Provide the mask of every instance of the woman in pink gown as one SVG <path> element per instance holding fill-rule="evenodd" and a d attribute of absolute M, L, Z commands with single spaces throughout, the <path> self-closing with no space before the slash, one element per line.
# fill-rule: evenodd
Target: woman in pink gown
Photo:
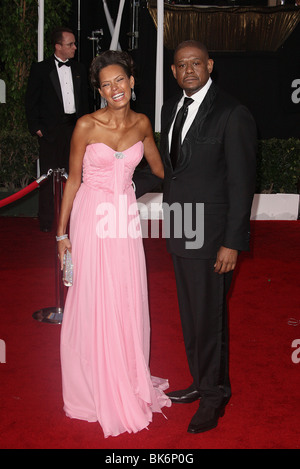
<path fill-rule="evenodd" d="M 67 417 L 100 422 L 105 437 L 118 435 L 124 432 L 136 432 L 147 427 L 152 420 L 152 413 L 172 404 L 163 391 L 168 388 L 168 380 L 152 377 L 149 370 L 149 353 L 150 331 L 145 260 L 137 205 L 132 182 L 133 173 L 144 154 L 154 174 L 163 179 L 163 166 L 153 138 L 152 128 L 147 117 L 130 110 L 130 102 L 134 81 L 131 70 L 131 60 L 127 53 L 106 51 L 93 61 L 91 71 L 93 84 L 107 102 L 107 106 L 78 120 L 72 139 L 70 155 L 70 170 L 63 197 L 57 235 L 60 260 L 68 249 L 71 253 L 74 273 L 73 284 L 68 291 L 64 312 L 61 335 L 61 357 L 64 409 Z M 70 241 L 65 235 L 70 216 Z"/>

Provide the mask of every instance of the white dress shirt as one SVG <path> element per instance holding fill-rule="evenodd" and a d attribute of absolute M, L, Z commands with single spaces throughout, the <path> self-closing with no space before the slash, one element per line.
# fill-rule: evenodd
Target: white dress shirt
<path fill-rule="evenodd" d="M 206 84 L 197 92 L 190 97 L 195 101 L 188 106 L 188 114 L 183 127 L 182 132 L 182 141 L 183 141 L 192 123 L 205 96 L 212 83 L 212 79 L 210 77 Z M 182 107 L 185 97 L 188 97 L 183 90 L 183 95 L 180 101 L 179 101 L 177 109 L 174 120 L 171 126 L 169 134 L 169 147 L 170 149 L 174 122 L 178 111 Z"/>
<path fill-rule="evenodd" d="M 63 61 L 59 59 L 55 55 L 56 59 L 55 61 L 60 82 L 63 100 L 64 108 L 64 112 L 67 114 L 72 114 L 76 112 L 74 94 L 72 74 L 71 67 L 65 66 L 59 68 L 58 63 Z"/>

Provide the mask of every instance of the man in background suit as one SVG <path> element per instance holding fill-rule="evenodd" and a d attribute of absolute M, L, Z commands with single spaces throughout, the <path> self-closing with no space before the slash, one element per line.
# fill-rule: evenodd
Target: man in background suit
<path fill-rule="evenodd" d="M 188 427 L 189 433 L 201 433 L 215 428 L 231 396 L 228 361 L 228 336 L 226 298 L 240 251 L 249 249 L 250 215 L 255 185 L 256 150 L 256 125 L 249 111 L 235 99 L 222 92 L 212 81 L 210 76 L 214 64 L 205 46 L 197 41 L 185 41 L 178 46 L 174 54 L 173 75 L 184 92 L 167 101 L 162 107 L 160 150 L 165 167 L 165 174 L 163 194 L 164 208 L 164 223 L 168 225 L 167 248 L 172 256 L 176 280 L 178 299 L 185 346 L 192 382 L 188 388 L 167 393 L 174 403 L 190 403 L 200 399 L 199 407 Z M 175 116 L 183 105 L 185 98 L 193 98 L 186 108 L 187 117 L 183 126 L 177 152 L 172 145 Z M 147 181 L 139 178 L 137 173 L 135 180 L 137 197 L 141 195 Z"/>
<path fill-rule="evenodd" d="M 69 157 L 70 141 L 77 119 L 83 115 L 89 112 L 87 75 L 83 65 L 73 60 L 76 50 L 75 36 L 69 28 L 57 28 L 52 35 L 52 42 L 54 49 L 54 55 L 41 62 L 32 64 L 26 94 L 25 106 L 28 125 L 30 133 L 39 137 L 39 148 L 40 170 L 41 174 L 47 174 L 49 169 L 65 168 L 68 173 L 69 166 Z M 50 178 L 39 187 L 39 219 L 41 231 L 51 231 L 54 215 L 52 178 Z"/>

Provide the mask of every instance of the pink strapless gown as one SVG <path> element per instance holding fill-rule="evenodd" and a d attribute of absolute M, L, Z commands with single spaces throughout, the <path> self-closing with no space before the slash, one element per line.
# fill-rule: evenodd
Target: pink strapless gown
<path fill-rule="evenodd" d="M 168 388 L 168 380 L 151 377 L 148 366 L 149 356 L 150 332 L 145 259 L 135 194 L 132 185 L 132 175 L 143 154 L 143 142 L 139 142 L 122 152 L 117 152 L 101 142 L 87 146 L 83 162 L 83 182 L 74 200 L 70 223 L 70 233 L 74 271 L 73 286 L 69 288 L 65 305 L 61 336 L 61 356 L 64 410 L 69 417 L 93 422 L 98 420 L 106 437 L 119 435 L 124 432 L 136 432 L 147 427 L 152 420 L 152 412 L 162 412 L 161 407 L 172 405 L 163 391 Z"/>

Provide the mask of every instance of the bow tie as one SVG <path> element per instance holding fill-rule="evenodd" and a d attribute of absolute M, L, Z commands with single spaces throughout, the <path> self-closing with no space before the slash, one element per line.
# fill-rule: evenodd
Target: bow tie
<path fill-rule="evenodd" d="M 59 68 L 65 65 L 66 66 L 70 67 L 71 66 L 71 62 L 69 61 L 65 62 L 57 61 L 58 62 L 58 66 Z"/>

